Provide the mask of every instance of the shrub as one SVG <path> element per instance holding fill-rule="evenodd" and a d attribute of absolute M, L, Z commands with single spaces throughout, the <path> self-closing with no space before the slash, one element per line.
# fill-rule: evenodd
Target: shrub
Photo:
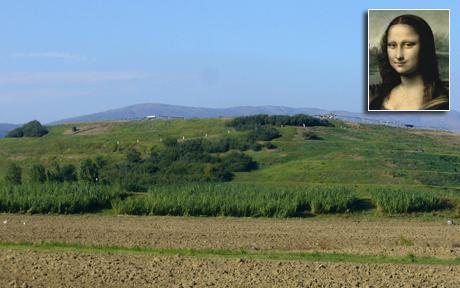
<path fill-rule="evenodd" d="M 220 138 L 222 139 L 214 140 L 207 140 L 203 141 L 203 150 L 208 153 L 220 153 L 227 152 L 230 148 L 228 138 Z"/>
<path fill-rule="evenodd" d="M 275 128 L 274 127 L 266 126 L 257 126 L 248 134 L 248 138 L 251 142 L 260 141 L 268 141 L 272 140 L 281 136 L 280 132 Z"/>
<path fill-rule="evenodd" d="M 322 138 L 313 132 L 309 131 L 308 132 L 304 132 L 303 134 L 303 138 L 306 140 L 323 140 L 323 138 Z"/>
<path fill-rule="evenodd" d="M 235 149 L 241 151 L 245 151 L 249 149 L 253 143 L 253 142 L 248 139 L 248 138 L 239 137 L 237 138 L 227 138 L 228 140 L 230 150 L 231 149 Z"/>
<path fill-rule="evenodd" d="M 142 162 L 141 153 L 136 150 L 137 149 L 131 148 L 129 149 L 128 150 L 126 156 L 127 161 L 133 163 L 138 163 Z"/>
<path fill-rule="evenodd" d="M 177 145 L 177 143 L 178 143 L 176 138 L 168 137 L 169 138 L 164 139 L 163 144 L 167 147 L 173 147 Z"/>
<path fill-rule="evenodd" d="M 234 176 L 232 172 L 226 167 L 222 165 L 217 165 L 209 164 L 207 165 L 206 165 L 203 172 L 204 172 L 204 179 L 208 181 L 230 181 L 232 180 Z"/>
<path fill-rule="evenodd" d="M 257 169 L 257 164 L 251 157 L 239 152 L 233 151 L 232 151 L 222 157 L 222 165 L 226 167 L 229 170 L 233 172 L 245 172 Z"/>
<path fill-rule="evenodd" d="M 197 182 L 220 181 L 230 181 L 234 175 L 230 171 L 221 165 L 208 163 L 197 163 L 182 161 L 176 161 L 161 171 L 155 174 L 155 178 L 158 183 L 176 183 Z"/>

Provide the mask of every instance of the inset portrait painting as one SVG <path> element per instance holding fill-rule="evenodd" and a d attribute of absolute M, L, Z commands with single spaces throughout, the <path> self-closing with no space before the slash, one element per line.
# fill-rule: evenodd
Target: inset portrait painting
<path fill-rule="evenodd" d="M 449 32 L 450 11 L 445 9 L 431 10 L 390 10 L 368 9 L 368 111 L 450 111 L 449 66 L 450 37 Z"/>

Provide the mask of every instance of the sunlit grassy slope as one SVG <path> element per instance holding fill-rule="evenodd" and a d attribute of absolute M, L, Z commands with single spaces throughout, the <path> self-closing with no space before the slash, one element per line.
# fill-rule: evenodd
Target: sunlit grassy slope
<path fill-rule="evenodd" d="M 389 185 L 404 186 L 436 186 L 440 189 L 447 188 L 454 191 L 460 190 L 460 134 L 422 130 L 396 128 L 374 125 L 354 124 L 334 121 L 335 127 L 278 127 L 283 136 L 271 142 L 277 146 L 276 150 L 247 151 L 261 165 L 258 170 L 245 173 L 238 173 L 233 181 L 238 182 L 293 183 L 332 183 L 352 185 L 358 187 L 369 187 Z M 194 119 L 192 120 L 165 120 L 122 122 L 110 122 L 69 124 L 49 127 L 51 133 L 41 138 L 8 138 L 0 139 L 0 175 L 3 179 L 7 163 L 13 161 L 26 168 L 37 162 L 47 164 L 54 160 L 64 163 L 78 164 L 82 159 L 95 157 L 100 155 L 115 159 L 123 159 L 125 150 L 133 146 L 147 156 L 152 147 L 161 145 L 160 140 L 169 137 L 184 139 L 200 137 L 221 137 L 225 135 L 242 133 L 225 126 L 227 119 Z M 303 140 L 302 133 L 307 130 L 312 131 L 324 140 Z M 71 127 L 75 126 L 80 130 L 73 134 Z"/>

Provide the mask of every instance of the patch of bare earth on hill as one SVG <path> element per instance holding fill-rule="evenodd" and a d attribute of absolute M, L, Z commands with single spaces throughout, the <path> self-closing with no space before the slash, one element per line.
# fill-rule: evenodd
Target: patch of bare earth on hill
<path fill-rule="evenodd" d="M 411 253 L 417 256 L 428 256 L 442 258 L 451 258 L 460 257 L 460 225 L 448 225 L 444 222 L 425 222 L 401 220 L 363 221 L 341 219 L 321 220 L 299 219 L 235 218 L 177 217 L 102 216 L 60 216 L 0 214 L 0 221 L 7 220 L 7 224 L 0 224 L 0 242 L 26 242 L 39 243 L 44 242 L 77 243 L 88 245 L 139 247 L 213 249 L 248 250 L 276 250 L 374 255 L 404 256 Z"/>
<path fill-rule="evenodd" d="M 79 124 L 74 125 L 77 129 L 76 131 L 72 131 L 72 129 L 69 129 L 64 132 L 64 135 L 93 135 L 103 133 L 109 131 L 114 127 L 122 125 L 128 121 L 113 121 L 111 122 L 96 122 L 91 124 L 77 125 Z"/>
<path fill-rule="evenodd" d="M 230 258 L 134 255 L 116 254 L 93 254 L 73 252 L 42 252 L 4 250 L 0 252 L 0 287 L 7 287 L 458 287 L 460 283 L 460 266 L 380 264 L 368 264 L 259 260 Z"/>
<path fill-rule="evenodd" d="M 424 136 L 429 137 L 440 138 L 444 140 L 448 143 L 453 146 L 458 146 L 458 143 L 460 143 L 460 133 L 456 132 L 452 132 L 435 130 L 409 130 L 408 129 L 409 133 L 419 136 Z"/>
<path fill-rule="evenodd" d="M 112 127 L 104 126 L 91 126 L 93 127 L 88 127 L 82 128 L 82 129 L 75 132 L 69 132 L 65 134 L 80 135 L 92 135 L 102 133 L 107 131 Z"/>
<path fill-rule="evenodd" d="M 452 139 L 460 139 L 460 134 L 458 133 L 448 131 L 434 130 L 424 130 L 419 129 L 415 130 L 408 130 L 409 133 L 417 135 L 432 136 L 441 136 L 448 137 Z"/>

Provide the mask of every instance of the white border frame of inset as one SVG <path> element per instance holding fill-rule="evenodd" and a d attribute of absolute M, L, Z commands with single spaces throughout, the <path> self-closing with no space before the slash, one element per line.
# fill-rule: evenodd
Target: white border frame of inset
<path fill-rule="evenodd" d="M 367 10 L 367 33 L 368 31 L 367 40 L 367 92 L 367 111 L 370 112 L 436 112 L 451 112 L 451 93 L 452 95 L 451 86 L 451 32 L 450 30 L 451 18 L 450 8 L 430 9 L 420 9 L 416 8 L 410 9 L 405 8 L 403 9 L 391 9 L 387 8 L 383 9 L 376 8 L 374 9 L 372 8 Z M 370 87 L 369 83 L 370 69 L 370 64 L 369 62 L 370 58 L 369 43 L 370 45 L 369 18 L 370 20 L 369 13 L 371 11 L 448 11 L 448 36 L 449 48 L 448 55 L 449 53 L 448 74 L 448 83 L 449 105 L 449 110 L 369 110 L 370 102 Z"/>

